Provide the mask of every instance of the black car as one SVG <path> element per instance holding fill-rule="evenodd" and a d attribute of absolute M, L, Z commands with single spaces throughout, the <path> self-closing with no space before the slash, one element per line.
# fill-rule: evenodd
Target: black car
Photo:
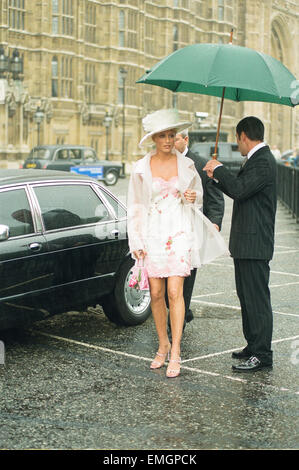
<path fill-rule="evenodd" d="M 230 143 L 226 142 L 218 142 L 218 152 L 217 159 L 227 167 L 232 173 L 236 174 L 240 169 L 242 163 L 244 159 L 239 151 L 237 144 Z M 203 163 L 211 159 L 215 149 L 215 142 L 205 142 L 203 143 L 195 143 L 191 146 L 191 150 Z"/>
<path fill-rule="evenodd" d="M 28 157 L 23 164 L 22 168 L 27 169 L 43 169 L 65 171 L 71 171 L 71 168 L 78 166 L 86 168 L 86 173 L 90 176 L 94 176 L 97 180 L 102 181 L 107 185 L 115 185 L 122 172 L 122 166 L 121 162 L 103 160 L 99 160 L 97 155 L 94 149 L 90 147 L 75 145 L 41 145 L 33 148 L 30 152 Z"/>
<path fill-rule="evenodd" d="M 136 325 L 142 323 L 150 315 L 150 297 L 148 291 L 140 291 L 127 287 L 133 261 L 129 253 L 126 229 L 126 209 L 113 194 L 93 179 L 64 172 L 44 170 L 20 170 L 0 170 L 0 329 L 23 326 L 51 315 L 73 310 L 82 310 L 89 306 L 100 304 L 108 318 L 116 324 L 125 325 Z"/>

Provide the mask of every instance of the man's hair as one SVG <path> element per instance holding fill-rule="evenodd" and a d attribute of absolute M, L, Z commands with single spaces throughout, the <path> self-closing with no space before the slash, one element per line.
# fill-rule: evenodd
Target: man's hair
<path fill-rule="evenodd" d="M 176 133 L 182 135 L 183 138 L 188 136 L 188 129 L 185 129 Z"/>
<path fill-rule="evenodd" d="M 246 133 L 245 134 L 250 140 L 255 141 L 263 141 L 264 139 L 264 126 L 261 120 L 253 116 L 249 116 L 242 119 L 238 124 L 236 128 L 236 132 L 240 138 L 242 132 Z"/>

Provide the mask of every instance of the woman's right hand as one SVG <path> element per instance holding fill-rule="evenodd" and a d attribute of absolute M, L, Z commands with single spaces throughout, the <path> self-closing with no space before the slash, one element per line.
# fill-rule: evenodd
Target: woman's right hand
<path fill-rule="evenodd" d="M 134 256 L 138 259 L 142 259 L 146 256 L 146 252 L 145 251 L 141 249 L 142 250 L 138 250 L 133 252 Z"/>

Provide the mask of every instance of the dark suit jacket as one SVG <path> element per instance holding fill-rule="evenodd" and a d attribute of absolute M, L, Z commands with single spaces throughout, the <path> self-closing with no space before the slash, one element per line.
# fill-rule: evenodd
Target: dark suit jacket
<path fill-rule="evenodd" d="M 190 158 L 194 161 L 195 167 L 201 178 L 203 187 L 203 213 L 213 224 L 217 224 L 221 230 L 222 221 L 224 213 L 224 199 L 222 191 L 218 188 L 216 183 L 212 179 L 208 177 L 206 173 L 202 168 L 205 166 L 206 162 L 198 157 L 188 149 L 186 156 Z"/>
<path fill-rule="evenodd" d="M 224 166 L 216 168 L 214 172 L 214 178 L 219 181 L 219 187 L 226 194 L 234 199 L 231 227 L 229 247 L 232 257 L 242 259 L 260 259 L 269 260 L 273 257 L 274 243 L 274 229 L 277 200 L 276 178 L 277 170 L 275 159 L 267 145 L 257 150 L 240 170 L 237 176 L 232 175 Z"/>

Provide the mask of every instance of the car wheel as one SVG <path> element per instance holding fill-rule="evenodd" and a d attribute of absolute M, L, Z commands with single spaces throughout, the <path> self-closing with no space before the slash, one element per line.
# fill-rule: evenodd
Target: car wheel
<path fill-rule="evenodd" d="M 109 170 L 106 174 L 105 176 L 105 180 L 104 181 L 107 186 L 115 185 L 117 183 L 118 179 L 118 173 L 114 170 Z"/>
<path fill-rule="evenodd" d="M 141 324 L 148 318 L 151 313 L 150 302 L 150 295 L 149 291 L 140 291 L 129 287 L 129 279 L 134 261 L 130 257 L 122 265 L 116 277 L 116 284 L 113 292 L 103 298 L 102 305 L 105 315 L 113 322 L 119 325 L 132 326 Z"/>

